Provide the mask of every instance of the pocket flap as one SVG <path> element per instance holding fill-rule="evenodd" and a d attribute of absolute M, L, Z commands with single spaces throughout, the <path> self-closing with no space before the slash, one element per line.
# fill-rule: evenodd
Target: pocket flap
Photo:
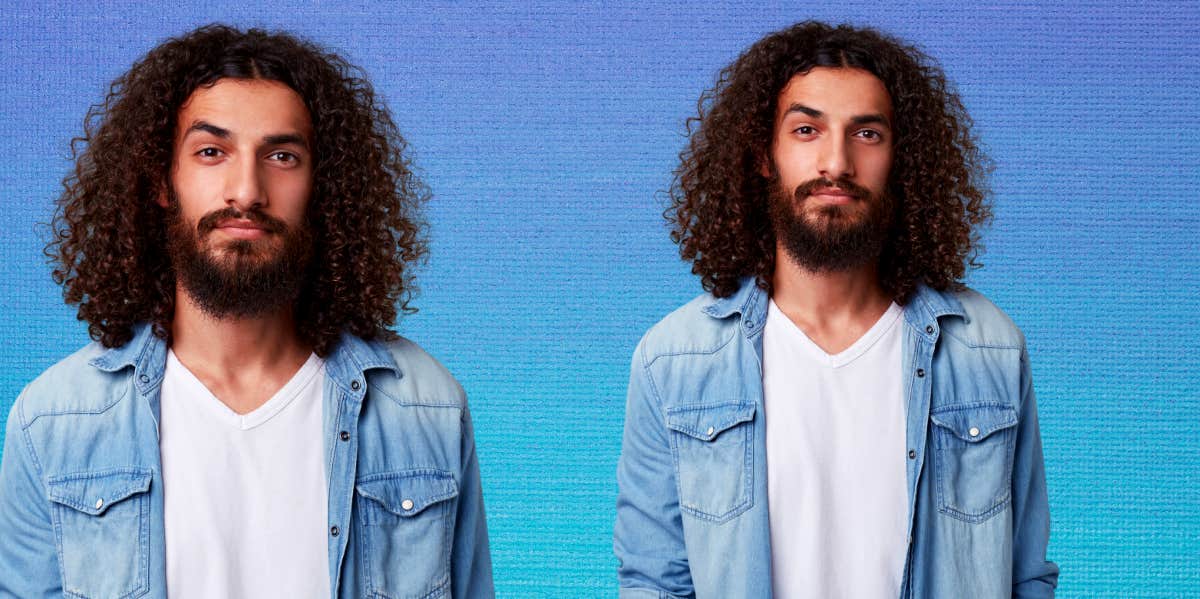
<path fill-rule="evenodd" d="M 54 502 L 94 516 L 102 515 L 111 505 L 138 494 L 148 492 L 152 478 L 152 472 L 147 469 L 114 469 L 109 470 L 54 476 L 48 479 L 49 499 Z"/>
<path fill-rule="evenodd" d="M 667 409 L 666 424 L 668 428 L 701 440 L 708 441 L 715 439 L 723 432 L 738 424 L 753 420 L 756 409 L 755 403 L 739 401 L 712 404 L 679 406 Z"/>
<path fill-rule="evenodd" d="M 374 475 L 359 481 L 356 485 L 358 494 L 376 502 L 386 510 L 399 516 L 414 516 L 429 506 L 456 496 L 458 491 L 455 480 L 449 472 L 431 469 L 424 469 Z"/>
<path fill-rule="evenodd" d="M 1017 412 L 1012 406 L 997 403 L 995 404 L 977 404 L 961 406 L 951 406 L 933 411 L 930 417 L 935 424 L 949 431 L 962 440 L 968 442 L 980 442 L 994 432 L 1017 425 Z"/>

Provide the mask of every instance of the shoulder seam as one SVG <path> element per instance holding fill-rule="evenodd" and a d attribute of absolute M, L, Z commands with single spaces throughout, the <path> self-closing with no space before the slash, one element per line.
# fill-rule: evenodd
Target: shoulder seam
<path fill-rule="evenodd" d="M 710 355 L 718 352 L 730 343 L 737 335 L 737 328 L 725 339 L 720 343 L 711 349 L 703 350 L 673 351 L 669 352 L 655 353 L 653 358 L 645 362 L 645 367 L 648 368 L 656 361 L 661 358 L 668 357 L 686 355 Z"/>

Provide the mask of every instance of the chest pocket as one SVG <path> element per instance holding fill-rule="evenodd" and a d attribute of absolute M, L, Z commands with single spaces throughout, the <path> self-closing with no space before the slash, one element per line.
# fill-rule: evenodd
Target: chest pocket
<path fill-rule="evenodd" d="M 671 446 L 676 469 L 681 511 L 699 518 L 723 523 L 745 511 L 753 505 L 753 444 L 755 403 L 740 401 L 732 401 L 711 404 L 679 406 L 667 409 L 666 424 L 671 431 Z"/>
<path fill-rule="evenodd" d="M 113 469 L 101 471 L 55 476 L 48 479 L 48 491 L 63 579 L 63 591 L 66 596 L 92 599 L 138 597 L 148 591 L 149 553 L 149 492 L 153 472 L 145 469 Z"/>
<path fill-rule="evenodd" d="M 969 522 L 982 522 L 1005 508 L 1011 499 L 1011 472 L 1017 420 L 1017 412 L 1012 406 L 996 402 L 949 406 L 936 409 L 931 412 L 936 450 L 935 468 L 939 512 Z"/>
<path fill-rule="evenodd" d="M 356 483 L 362 551 L 361 559 L 369 593 L 374 597 L 424 599 L 449 596 L 450 564 L 455 508 L 458 491 L 455 480 L 449 472 L 433 469 L 420 469 L 373 475 L 360 480 Z"/>

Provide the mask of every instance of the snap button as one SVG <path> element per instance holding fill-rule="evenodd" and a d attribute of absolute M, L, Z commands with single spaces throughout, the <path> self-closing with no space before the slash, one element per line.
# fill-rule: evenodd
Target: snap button
<path fill-rule="evenodd" d="M 337 537 L 340 533 L 340 529 L 336 526 L 332 526 L 330 529 L 330 534 L 335 537 Z"/>
<path fill-rule="evenodd" d="M 715 431 L 715 427 L 709 426 L 706 432 L 706 435 L 711 436 L 713 435 Z"/>
<path fill-rule="evenodd" d="M 409 511 L 407 510 L 412 510 L 414 506 L 414 502 L 410 499 L 406 499 L 402 501 L 401 506 L 404 510 Z"/>
<path fill-rule="evenodd" d="M 968 432 L 970 436 L 975 437 L 979 435 L 980 434 L 980 430 L 976 427 L 971 427 Z"/>
<path fill-rule="evenodd" d="M 149 376 L 145 374 L 141 374 L 140 376 L 139 374 L 139 381 L 143 383 L 148 383 L 150 379 L 149 380 Z"/>
<path fill-rule="evenodd" d="M 95 509 L 99 510 L 100 509 L 101 509 L 104 503 L 104 501 L 101 497 L 101 499 L 97 499 L 95 506 Z"/>
<path fill-rule="evenodd" d="M 922 368 L 918 368 L 916 372 L 916 374 L 918 378 L 922 378 L 925 376 L 925 372 Z"/>
<path fill-rule="evenodd" d="M 934 327 L 931 325 L 927 325 L 925 329 L 926 333 L 932 334 L 934 331 Z"/>
<path fill-rule="evenodd" d="M 341 431 L 339 436 L 342 441 L 348 441 L 350 438 L 350 434 L 346 431 Z"/>
<path fill-rule="evenodd" d="M 352 380 L 351 386 L 352 390 L 356 390 L 355 391 L 359 390 L 361 385 L 360 384 L 357 380 L 353 381 Z"/>
<path fill-rule="evenodd" d="M 908 458 L 911 459 L 915 459 L 916 455 L 916 454 L 915 450 L 909 450 L 908 453 Z"/>

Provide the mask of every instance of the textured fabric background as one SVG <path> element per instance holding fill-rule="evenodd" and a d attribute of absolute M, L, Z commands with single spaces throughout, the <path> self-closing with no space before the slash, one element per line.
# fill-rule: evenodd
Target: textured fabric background
<path fill-rule="evenodd" d="M 87 340 L 50 278 L 42 253 L 45 230 L 85 111 L 135 59 L 166 37 L 211 21 L 289 29 L 335 49 L 364 68 L 388 102 L 436 196 L 429 207 L 433 258 L 421 274 L 420 313 L 403 321 L 399 329 L 435 354 L 456 374 L 471 395 L 500 597 L 602 597 L 615 595 L 611 527 L 629 355 L 644 329 L 700 290 L 668 239 L 660 214 L 687 118 L 718 71 L 758 37 L 804 18 L 872 24 L 914 42 L 939 60 L 962 94 L 986 148 L 995 161 L 995 223 L 985 234 L 985 266 L 968 280 L 1006 310 L 1028 335 L 1038 393 L 1053 517 L 1051 557 L 1062 566 L 1061 597 L 1195 597 L 1200 586 L 1200 356 L 1200 257 L 1195 247 L 1200 219 L 1200 8 L 1196 2 L 1054 4 L 1009 0 L 968 9 L 951 2 L 793 4 L 653 2 L 603 7 L 540 2 L 486 4 L 209 1 L 178 8 L 121 1 L 43 3 L 6 1 L 0 9 L 0 207 L 0 410 L 6 412 L 25 382 Z"/>

